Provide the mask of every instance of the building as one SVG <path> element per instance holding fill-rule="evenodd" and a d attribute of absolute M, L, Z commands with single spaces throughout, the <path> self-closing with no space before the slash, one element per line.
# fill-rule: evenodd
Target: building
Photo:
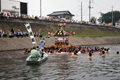
<path fill-rule="evenodd" d="M 115 27 L 120 28 L 120 20 L 117 20 L 119 21 L 115 23 Z"/>
<path fill-rule="evenodd" d="M 72 14 L 68 11 L 56 11 L 52 13 L 47 15 L 48 16 L 52 18 L 55 18 L 56 20 L 56 18 L 68 20 L 71 20 L 74 15 Z"/>
<path fill-rule="evenodd" d="M 22 14 L 26 14 L 26 16 L 28 12 L 27 7 L 27 3 L 13 0 L 0 0 L 0 12 L 8 13 L 12 15 L 13 14 L 19 14 L 17 15 Z"/>

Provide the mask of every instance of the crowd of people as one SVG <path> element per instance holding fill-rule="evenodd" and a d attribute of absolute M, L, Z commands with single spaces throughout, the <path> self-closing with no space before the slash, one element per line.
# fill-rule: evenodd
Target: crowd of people
<path fill-rule="evenodd" d="M 108 48 L 101 47 L 103 48 L 97 47 L 80 47 L 82 46 L 77 47 L 73 46 L 68 46 L 70 47 L 67 46 L 63 48 L 57 48 L 59 47 L 53 48 L 48 48 L 50 49 L 44 48 L 45 42 L 44 38 L 45 39 L 44 37 L 41 41 L 40 39 L 39 46 L 28 49 L 24 49 L 23 52 L 24 53 L 30 53 L 31 55 L 31 56 L 35 57 L 33 56 L 43 57 L 45 53 L 49 55 L 52 54 L 60 55 L 64 54 L 71 55 L 72 58 L 78 58 L 78 55 L 81 54 L 88 54 L 88 58 L 92 59 L 93 58 L 94 58 L 93 54 L 96 52 L 97 53 L 103 58 L 105 58 L 106 54 L 108 54 L 110 51 L 110 49 Z M 116 54 L 119 54 L 119 52 L 118 50 Z"/>
<path fill-rule="evenodd" d="M 102 56 L 101 57 L 105 58 L 105 52 L 107 55 L 110 51 L 109 48 L 106 48 L 102 47 L 104 48 L 96 47 L 83 47 L 79 46 L 81 47 L 69 47 L 57 49 L 51 49 L 44 51 L 48 54 L 57 53 L 55 54 L 60 55 L 64 54 L 73 55 L 70 57 L 74 58 L 77 58 L 79 54 L 83 54 L 87 53 L 88 54 L 88 58 L 93 58 L 93 53 L 98 52 L 100 52 L 98 53 Z M 116 53 L 119 54 L 119 51 Z"/>
<path fill-rule="evenodd" d="M 29 36 L 28 32 L 21 30 L 18 28 L 16 32 L 13 27 L 12 29 L 11 27 L 11 30 L 7 32 L 5 31 L 7 30 L 4 30 L 0 29 L 0 38 L 14 38 L 15 37 L 19 38 L 22 37 L 20 38 L 24 37 L 28 37 Z M 36 37 L 42 37 L 42 33 L 40 32 L 41 33 L 33 32 L 35 38 Z"/>
<path fill-rule="evenodd" d="M 68 19 L 56 18 L 47 17 L 41 16 L 35 16 L 31 15 L 33 16 L 22 14 L 15 13 L 17 14 L 13 13 L 13 14 L 8 13 L 0 12 L 0 19 L 4 19 L 4 18 L 8 19 L 12 18 L 23 19 L 27 19 L 38 20 L 51 21 L 64 22 L 73 23 L 86 24 L 97 25 L 108 26 L 108 25 L 104 23 L 102 24 L 90 23 L 92 22 L 86 21 L 80 21 L 72 19 Z"/>
<path fill-rule="evenodd" d="M 10 37 L 8 38 L 18 37 L 16 38 L 23 37 L 28 37 L 28 33 L 26 32 L 24 32 L 18 28 L 18 30 L 16 32 L 12 27 L 11 29 L 7 34 L 6 30 L 1 31 L 3 30 L 1 28 L 0 31 L 0 39 L 1 37 L 5 38 Z"/>
<path fill-rule="evenodd" d="M 51 21 L 55 21 L 66 22 L 77 23 L 78 21 L 71 19 L 73 20 L 66 20 L 59 18 L 54 18 L 41 16 L 35 16 L 31 15 L 33 16 L 23 14 L 19 14 L 15 13 L 17 14 L 13 13 L 13 14 L 8 13 L 0 12 L 0 19 L 2 19 L 6 18 L 7 19 L 12 18 L 16 18 L 29 19 L 33 19 L 40 20 Z"/>

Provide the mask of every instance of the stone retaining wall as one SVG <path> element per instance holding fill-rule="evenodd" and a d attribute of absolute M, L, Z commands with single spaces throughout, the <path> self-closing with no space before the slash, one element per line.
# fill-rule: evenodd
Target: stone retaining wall
<path fill-rule="evenodd" d="M 40 43 L 39 42 L 40 38 L 36 38 L 37 44 L 37 45 L 33 45 L 31 40 L 28 36 L 28 38 L 0 38 L 0 51 L 9 50 L 16 50 L 26 48 L 33 48 L 31 47 L 36 46 Z M 70 45 L 94 45 L 109 44 L 120 44 L 120 37 L 70 37 L 69 40 Z M 48 47 L 49 46 L 54 45 L 54 40 L 55 42 L 54 37 L 50 37 L 52 38 L 47 38 L 45 39 L 46 43 L 45 46 Z"/>

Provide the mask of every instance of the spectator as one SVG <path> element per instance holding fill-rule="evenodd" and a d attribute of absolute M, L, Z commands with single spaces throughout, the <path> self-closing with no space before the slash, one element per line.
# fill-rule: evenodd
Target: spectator
<path fill-rule="evenodd" d="M 0 39 L 2 35 L 2 29 L 0 29 Z"/>
<path fill-rule="evenodd" d="M 28 37 L 28 33 L 26 31 L 26 37 Z"/>
<path fill-rule="evenodd" d="M 42 33 L 40 31 L 39 36 L 41 39 L 42 37 Z"/>
<path fill-rule="evenodd" d="M 23 37 L 26 37 L 26 32 L 23 32 Z"/>
<path fill-rule="evenodd" d="M 10 16 L 8 12 L 7 14 L 7 18 L 8 20 Z"/>
<path fill-rule="evenodd" d="M 5 29 L 2 33 L 2 37 L 6 38 L 7 36 Z"/>
<path fill-rule="evenodd" d="M 14 37 L 17 37 L 17 33 L 18 32 L 14 31 Z"/>
<path fill-rule="evenodd" d="M 3 19 L 4 18 L 3 15 L 5 13 L 1 12 L 0 14 L 0 18 Z"/>
<path fill-rule="evenodd" d="M 46 38 L 50 38 L 50 34 L 49 36 L 47 33 Z"/>
<path fill-rule="evenodd" d="M 23 37 L 23 33 L 24 33 L 22 29 L 21 33 L 21 37 Z"/>
<path fill-rule="evenodd" d="M 11 31 L 9 34 L 9 38 L 13 38 L 14 36 L 14 35 Z"/>
<path fill-rule="evenodd" d="M 14 30 L 15 29 L 11 28 L 11 33 L 14 34 Z"/>
<path fill-rule="evenodd" d="M 21 29 L 18 29 L 17 37 L 23 37 L 23 33 L 19 30 Z"/>
<path fill-rule="evenodd" d="M 28 37 L 28 33 L 27 32 L 23 32 L 23 37 Z"/>
<path fill-rule="evenodd" d="M 34 37 L 37 37 L 37 32 L 34 32 Z"/>

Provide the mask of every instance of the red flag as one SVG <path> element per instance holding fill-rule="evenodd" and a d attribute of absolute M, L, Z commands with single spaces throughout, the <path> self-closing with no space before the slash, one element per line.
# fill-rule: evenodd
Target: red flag
<path fill-rule="evenodd" d="M 75 35 L 75 32 L 73 30 L 72 35 Z"/>

